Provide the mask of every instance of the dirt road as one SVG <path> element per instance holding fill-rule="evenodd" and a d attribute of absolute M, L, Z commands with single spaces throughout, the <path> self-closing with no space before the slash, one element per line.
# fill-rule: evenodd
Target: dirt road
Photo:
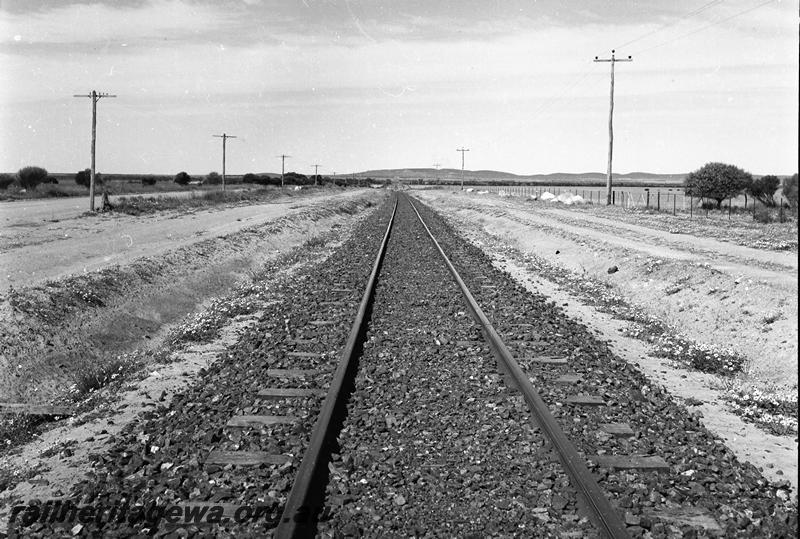
<path fill-rule="evenodd" d="M 88 195 L 84 197 L 72 197 L 41 199 L 23 200 L 8 202 L 0 202 L 0 223 L 5 227 L 26 222 L 38 222 L 43 220 L 66 219 L 77 217 L 88 211 Z M 196 194 L 201 194 L 203 191 L 178 191 L 143 194 L 111 195 L 109 199 L 112 203 L 123 197 L 131 198 L 133 197 L 164 196 L 179 198 L 186 198 Z M 95 203 L 96 207 L 100 202 L 102 194 L 97 193 Z"/>
<path fill-rule="evenodd" d="M 696 342 L 738 351 L 748 358 L 750 372 L 763 380 L 792 388 L 797 385 L 797 253 L 755 249 L 709 238 L 678 234 L 645 226 L 638 226 L 567 209 L 530 204 L 514 199 L 439 191 L 419 191 L 419 197 L 463 223 L 474 223 L 491 236 L 506 240 L 523 251 L 534 254 L 583 277 L 601 280 L 643 309 L 673 326 Z M 620 271 L 609 275 L 608 268 L 616 265 Z"/>
<path fill-rule="evenodd" d="M 72 274 L 88 272 L 116 264 L 125 264 L 138 257 L 152 256 L 212 237 L 222 236 L 314 207 L 321 207 L 328 202 L 352 199 L 362 194 L 364 190 L 349 190 L 330 193 L 277 198 L 273 201 L 255 205 L 191 211 L 187 213 L 174 211 L 153 215 L 137 216 L 108 214 L 80 217 L 84 209 L 82 203 L 79 211 L 74 207 L 75 201 L 37 201 L 33 203 L 7 203 L 0 205 L 3 227 L 0 243 L 0 294 L 10 286 L 27 286 Z"/>

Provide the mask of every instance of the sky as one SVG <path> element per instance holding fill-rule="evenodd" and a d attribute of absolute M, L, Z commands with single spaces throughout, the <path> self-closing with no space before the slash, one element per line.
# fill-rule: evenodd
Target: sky
<path fill-rule="evenodd" d="M 282 154 L 287 154 L 286 171 L 329 174 L 385 168 L 431 167 L 460 168 L 463 147 L 467 170 L 498 170 L 521 174 L 607 170 L 610 63 L 592 60 L 632 55 L 633 61 L 615 63 L 614 172 L 685 173 L 713 160 L 734 164 L 756 174 L 792 174 L 798 167 L 798 0 L 590 0 L 567 2 L 557 0 L 157 0 L 79 1 L 72 0 L 0 0 L 0 171 L 11 172 L 32 164 L 54 172 L 75 172 L 90 166 L 91 99 L 72 96 L 97 91 L 115 95 L 97 103 L 97 170 L 105 173 L 204 174 L 222 169 L 222 140 L 212 135 L 228 134 L 226 173 L 280 172 Z"/>

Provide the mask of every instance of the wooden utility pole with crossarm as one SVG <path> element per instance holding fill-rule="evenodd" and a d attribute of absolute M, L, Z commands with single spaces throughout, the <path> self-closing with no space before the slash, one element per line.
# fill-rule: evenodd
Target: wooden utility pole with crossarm
<path fill-rule="evenodd" d="M 466 149 L 462 147 L 462 148 L 456 150 L 456 151 L 461 152 L 462 157 L 461 176 L 461 190 L 465 189 L 464 188 L 464 158 L 465 152 L 470 151 L 469 149 Z"/>
<path fill-rule="evenodd" d="M 607 177 L 607 205 L 612 205 L 612 166 L 613 144 L 613 120 L 614 98 L 614 66 L 616 62 L 631 62 L 633 57 L 621 58 L 616 58 L 614 49 L 612 51 L 611 58 L 605 59 L 601 59 L 595 55 L 594 62 L 610 62 L 611 67 L 610 90 L 610 105 L 608 126 L 609 132 L 609 145 L 608 154 Z"/>
<path fill-rule="evenodd" d="M 291 156 L 283 154 L 279 156 L 282 160 L 282 164 L 281 181 L 281 186 L 283 189 L 284 185 L 284 177 L 285 163 L 285 159 L 291 157 Z"/>
<path fill-rule="evenodd" d="M 314 183 L 315 187 L 318 183 L 317 181 L 319 176 L 318 175 L 318 168 L 322 165 L 317 164 L 313 164 L 315 165 L 312 165 L 315 169 Z"/>
<path fill-rule="evenodd" d="M 226 189 L 226 142 L 228 138 L 237 138 L 236 136 L 228 135 L 224 133 L 221 135 L 212 135 L 213 137 L 222 138 L 223 145 L 222 160 L 222 188 L 224 192 Z"/>
<path fill-rule="evenodd" d="M 81 95 L 75 95 L 72 97 L 88 97 L 92 99 L 92 127 L 91 152 L 90 187 L 90 211 L 94 211 L 95 183 L 96 141 L 96 134 L 97 102 L 103 97 L 114 98 L 118 96 L 100 92 L 93 91 L 89 94 Z"/>

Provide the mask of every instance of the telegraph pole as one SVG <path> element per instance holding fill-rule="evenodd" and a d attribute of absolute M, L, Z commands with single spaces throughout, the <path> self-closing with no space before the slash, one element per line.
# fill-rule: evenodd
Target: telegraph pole
<path fill-rule="evenodd" d="M 81 95 L 75 95 L 72 97 L 88 97 L 92 99 L 92 128 L 91 151 L 90 187 L 90 211 L 94 211 L 95 181 L 96 140 L 96 118 L 97 114 L 96 110 L 97 102 L 104 97 L 116 98 L 117 96 L 92 90 L 91 94 Z"/>
<path fill-rule="evenodd" d="M 292 157 L 289 155 L 282 154 L 278 156 L 282 159 L 282 163 L 281 182 L 281 186 L 283 189 L 284 185 L 284 174 L 285 166 L 284 168 L 285 163 L 285 159 Z"/>
<path fill-rule="evenodd" d="M 608 126 L 609 132 L 608 167 L 607 168 L 607 205 L 612 205 L 612 165 L 613 143 L 613 120 L 614 98 L 614 66 L 616 62 L 631 62 L 633 58 L 629 55 L 627 58 L 619 59 L 615 57 L 615 51 L 612 50 L 611 58 L 605 59 L 601 59 L 596 56 L 593 62 L 609 62 L 611 66 L 610 89 L 610 105 Z"/>
<path fill-rule="evenodd" d="M 223 145 L 222 162 L 222 188 L 224 192 L 226 189 L 226 140 L 229 138 L 237 138 L 236 136 L 228 135 L 224 133 L 221 135 L 212 135 L 213 137 L 222 138 Z"/>
<path fill-rule="evenodd" d="M 469 149 L 466 149 L 462 147 L 462 148 L 455 150 L 461 152 L 462 157 L 461 178 L 461 190 L 465 189 L 464 188 L 464 158 L 465 152 L 470 151 Z"/>
<path fill-rule="evenodd" d="M 322 166 L 318 164 L 313 164 L 315 165 L 312 165 L 315 169 L 314 185 L 316 186 L 317 185 L 318 171 L 319 166 Z"/>

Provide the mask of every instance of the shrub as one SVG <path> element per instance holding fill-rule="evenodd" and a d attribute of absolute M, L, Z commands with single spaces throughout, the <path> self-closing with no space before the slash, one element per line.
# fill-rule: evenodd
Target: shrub
<path fill-rule="evenodd" d="M 14 176 L 10 174 L 0 174 L 0 189 L 6 190 L 15 180 Z"/>
<path fill-rule="evenodd" d="M 783 195 L 787 200 L 791 208 L 796 211 L 798 207 L 798 174 L 796 173 L 790 177 L 784 180 L 782 189 Z"/>
<path fill-rule="evenodd" d="M 75 182 L 79 185 L 89 188 L 91 179 L 91 170 L 88 168 L 78 172 L 75 177 Z M 101 173 L 95 172 L 95 185 L 102 185 L 103 181 Z"/>
<path fill-rule="evenodd" d="M 28 166 L 19 170 L 17 174 L 17 178 L 21 187 L 25 189 L 35 189 L 38 184 L 46 182 L 48 179 L 48 173 L 44 168 L 33 166 Z"/>
<path fill-rule="evenodd" d="M 775 205 L 774 195 L 778 188 L 781 180 L 776 176 L 772 175 L 767 175 L 756 179 L 752 179 L 746 187 L 746 192 L 767 206 L 774 207 Z"/>
<path fill-rule="evenodd" d="M 735 166 L 711 161 L 699 169 L 688 174 L 684 181 L 685 194 L 697 197 L 714 199 L 717 203 L 717 209 L 721 209 L 722 201 L 737 195 L 745 188 L 752 183 L 752 176 L 745 171 Z"/>
<path fill-rule="evenodd" d="M 242 179 L 243 183 L 259 183 L 259 177 L 252 173 L 248 173 L 244 175 Z"/>
<path fill-rule="evenodd" d="M 312 183 L 306 175 L 300 173 L 292 172 L 287 172 L 284 176 L 284 181 L 286 184 L 305 185 Z"/>
<path fill-rule="evenodd" d="M 205 183 L 211 184 L 212 185 L 221 184 L 222 182 L 222 176 L 218 173 L 214 171 L 212 171 L 206 176 Z"/>
<path fill-rule="evenodd" d="M 192 179 L 190 175 L 184 171 L 182 171 L 175 175 L 174 182 L 180 185 L 187 185 Z"/>
<path fill-rule="evenodd" d="M 145 176 L 141 177 L 141 184 L 144 186 L 152 186 L 156 184 L 156 178 L 152 176 Z"/>
<path fill-rule="evenodd" d="M 716 209 L 717 207 L 717 203 L 713 201 L 705 200 L 703 200 L 700 205 L 700 208 L 705 210 Z"/>
<path fill-rule="evenodd" d="M 753 215 L 753 219 L 758 222 L 766 224 L 774 222 L 774 218 L 771 211 L 768 207 L 761 206 L 756 208 Z"/>

